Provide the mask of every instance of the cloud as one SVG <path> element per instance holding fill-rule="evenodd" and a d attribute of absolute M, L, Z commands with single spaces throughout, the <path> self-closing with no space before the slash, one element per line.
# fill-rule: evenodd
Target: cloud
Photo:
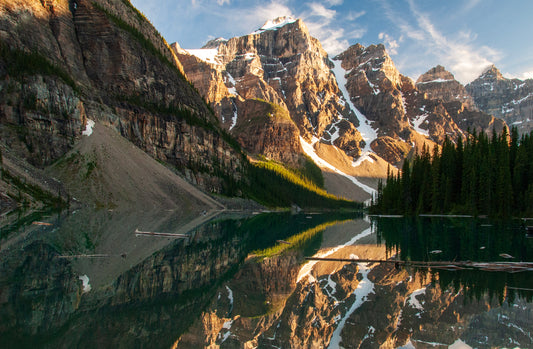
<path fill-rule="evenodd" d="M 326 0 L 326 3 L 331 6 L 338 6 L 343 4 L 343 0 Z"/>
<path fill-rule="evenodd" d="M 312 36 L 318 38 L 326 52 L 333 56 L 345 50 L 349 45 L 348 39 L 353 39 L 360 38 L 366 33 L 366 29 L 351 24 L 348 29 L 346 26 L 339 26 L 339 13 L 335 10 L 327 7 L 320 3 L 314 2 L 307 5 L 308 9 L 299 15 L 306 24 Z M 365 14 L 365 11 L 357 13 L 352 13 L 355 19 Z M 343 2 L 335 1 L 327 1 L 327 3 L 334 4 Z"/>
<path fill-rule="evenodd" d="M 529 67 L 528 71 L 524 71 L 519 73 L 514 74 L 510 73 L 502 73 L 504 77 L 514 79 L 526 80 L 527 79 L 533 79 L 533 69 Z"/>
<path fill-rule="evenodd" d="M 407 0 L 409 7 L 409 12 L 406 16 L 412 16 L 414 20 L 405 20 L 406 15 L 400 15 L 392 9 L 386 0 L 380 1 L 389 20 L 397 26 L 405 37 L 413 40 L 409 46 L 411 59 L 419 61 L 436 61 L 444 66 L 454 74 L 457 80 L 465 84 L 478 77 L 485 67 L 500 59 L 502 53 L 487 46 L 478 46 L 474 44 L 477 35 L 471 32 L 459 31 L 452 37 L 448 37 L 436 28 L 428 14 L 418 10 L 413 0 Z M 475 6 L 478 1 L 470 1 L 470 6 Z M 387 39 L 384 33 L 383 39 Z M 425 57 L 420 54 L 425 53 Z"/>
<path fill-rule="evenodd" d="M 247 27 L 252 28 L 259 28 L 268 20 L 276 18 L 282 16 L 294 16 L 290 8 L 285 5 L 284 3 L 276 1 L 272 1 L 265 5 L 261 4 L 251 9 L 247 10 L 238 11 L 237 16 L 234 17 L 235 22 L 239 22 Z"/>
<path fill-rule="evenodd" d="M 326 8 L 325 6 L 319 3 L 310 3 L 309 6 L 311 10 L 310 16 L 313 16 L 322 17 L 328 20 L 329 20 L 333 19 L 336 15 L 336 11 L 331 9 Z"/>
<path fill-rule="evenodd" d="M 221 6 L 225 4 L 226 2 L 229 6 L 230 3 L 230 0 L 216 0 L 217 3 Z"/>
<path fill-rule="evenodd" d="M 475 34 L 460 32 L 458 36 L 454 39 L 449 39 L 437 30 L 434 26 L 428 15 L 421 12 L 415 7 L 413 0 L 408 0 L 412 12 L 416 17 L 418 25 L 427 35 L 430 48 L 434 50 L 435 54 L 454 72 L 456 79 L 463 83 L 467 83 L 478 77 L 485 67 L 500 59 L 501 55 L 499 51 L 493 49 L 487 46 L 474 47 L 471 42 L 476 38 Z"/>
<path fill-rule="evenodd" d="M 366 11 L 360 11 L 358 12 L 350 11 L 346 17 L 345 19 L 348 21 L 354 21 L 359 18 L 365 15 L 366 13 Z"/>
<path fill-rule="evenodd" d="M 393 55 L 397 55 L 399 46 L 398 41 L 397 41 L 387 34 L 382 32 L 378 34 L 378 38 L 383 41 L 389 54 Z"/>
<path fill-rule="evenodd" d="M 482 0 L 469 0 L 464 2 L 465 4 L 462 10 L 463 13 L 467 13 L 468 12 L 478 5 L 481 1 Z"/>

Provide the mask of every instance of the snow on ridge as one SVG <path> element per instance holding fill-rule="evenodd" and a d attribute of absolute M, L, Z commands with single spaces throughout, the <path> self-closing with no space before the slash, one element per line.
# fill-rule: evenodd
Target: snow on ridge
<path fill-rule="evenodd" d="M 425 113 L 417 116 L 413 119 L 412 123 L 415 130 L 417 132 L 427 137 L 429 137 L 429 131 L 421 128 L 419 127 L 427 120 L 425 119 L 429 116 L 427 112 Z"/>
<path fill-rule="evenodd" d="M 290 16 L 282 16 L 284 17 L 279 17 L 275 19 L 269 20 L 260 28 L 252 33 L 250 34 L 259 34 L 265 31 L 270 30 L 275 30 L 284 26 L 288 24 L 296 22 L 296 21 L 297 20 Z"/>
<path fill-rule="evenodd" d="M 95 123 L 93 120 L 87 119 L 87 121 L 86 125 L 85 130 L 82 131 L 82 135 L 89 136 L 92 134 Z"/>
<path fill-rule="evenodd" d="M 417 296 L 423 294 L 425 294 L 426 290 L 425 286 L 424 288 L 418 289 L 411 293 L 411 294 L 407 300 L 406 300 L 409 304 L 410 305 L 419 310 L 424 310 L 423 306 L 421 304 L 416 297 Z"/>
<path fill-rule="evenodd" d="M 320 167 L 324 167 L 329 169 L 340 175 L 344 176 L 357 186 L 372 196 L 376 195 L 376 190 L 362 183 L 353 176 L 347 174 L 338 169 L 317 155 L 312 145 L 319 140 L 315 137 L 313 139 L 313 143 L 311 144 L 307 143 L 300 135 L 300 142 L 305 154 L 312 158 L 313 161 Z"/>
<path fill-rule="evenodd" d="M 228 72 L 226 70 L 225 83 L 226 85 L 228 82 L 233 86 L 231 87 L 227 87 L 229 92 L 230 93 L 234 95 L 238 95 L 238 93 L 236 89 L 236 81 L 232 75 Z"/>
<path fill-rule="evenodd" d="M 233 295 L 233 293 L 231 289 L 226 285 L 225 287 L 228 293 L 228 299 L 230 303 L 231 308 L 233 305 L 234 300 Z"/>
<path fill-rule="evenodd" d="M 346 88 L 347 81 L 345 76 L 348 72 L 342 68 L 341 63 L 342 62 L 331 60 L 334 66 L 333 71 L 337 81 L 338 86 L 342 93 L 350 108 L 355 114 L 359 121 L 359 127 L 356 127 L 361 134 L 365 142 L 365 146 L 363 150 L 368 152 L 372 152 L 370 146 L 371 142 L 377 138 L 377 132 L 371 127 L 368 119 L 354 106 L 352 102 L 349 94 Z"/>
<path fill-rule="evenodd" d="M 456 80 L 452 79 L 445 79 L 440 78 L 433 80 L 429 81 L 419 82 L 416 84 L 424 84 L 435 83 L 452 82 Z"/>
<path fill-rule="evenodd" d="M 212 64 L 219 64 L 219 61 L 217 60 L 218 52 L 218 48 L 214 48 L 216 49 L 185 49 L 186 52 L 196 57 L 205 62 Z"/>

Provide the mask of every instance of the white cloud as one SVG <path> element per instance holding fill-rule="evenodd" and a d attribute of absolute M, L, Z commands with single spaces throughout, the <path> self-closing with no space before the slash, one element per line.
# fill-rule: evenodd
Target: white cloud
<path fill-rule="evenodd" d="M 516 74 L 506 73 L 502 73 L 504 77 L 514 79 L 526 80 L 527 79 L 533 79 L 533 70 L 529 70 L 531 71 L 524 71 Z"/>
<path fill-rule="evenodd" d="M 343 4 L 343 0 L 326 0 L 326 3 L 331 6 L 336 6 L 341 5 Z"/>
<path fill-rule="evenodd" d="M 224 23 L 223 27 L 231 29 L 235 36 L 245 35 L 258 29 L 267 21 L 282 16 L 290 16 L 295 17 L 290 8 L 285 5 L 284 1 L 278 1 L 274 0 L 264 4 L 260 4 L 253 7 L 233 9 L 231 11 L 223 12 L 216 8 L 204 8 L 204 13 L 208 13 L 211 16 L 218 18 L 217 21 Z M 230 0 L 217 0 L 217 2 L 230 2 Z"/>
<path fill-rule="evenodd" d="M 306 24 L 312 36 L 318 38 L 327 53 L 333 56 L 345 50 L 349 45 L 348 39 L 353 39 L 360 38 L 366 33 L 366 29 L 352 25 L 348 28 L 339 26 L 339 14 L 336 10 L 326 7 L 322 4 L 314 2 L 307 5 L 309 10 L 303 12 L 300 16 Z M 366 14 L 364 12 L 352 13 L 354 19 Z M 334 1 L 328 1 L 328 3 L 334 3 Z"/>
<path fill-rule="evenodd" d="M 386 16 L 399 28 L 401 33 L 414 42 L 409 47 L 411 52 L 406 54 L 412 59 L 418 62 L 423 61 L 432 61 L 445 66 L 454 74 L 457 80 L 465 84 L 471 81 L 479 76 L 484 68 L 494 62 L 499 60 L 501 56 L 500 52 L 487 46 L 482 46 L 478 47 L 473 44 L 477 36 L 475 33 L 459 31 L 452 37 L 447 36 L 437 29 L 428 15 L 418 10 L 413 0 L 408 0 L 410 14 L 415 19 L 408 21 L 393 10 L 390 5 L 386 0 L 382 0 L 382 5 L 385 11 Z M 473 6 L 477 5 L 476 0 L 469 3 Z M 418 50 L 413 51 L 414 47 L 418 47 Z M 420 55 L 425 51 L 425 56 Z"/>
<path fill-rule="evenodd" d="M 346 17 L 346 20 L 350 21 L 354 21 L 359 18 L 365 15 L 366 13 L 366 11 L 360 11 L 358 12 L 350 11 Z"/>
<path fill-rule="evenodd" d="M 326 8 L 326 7 L 319 3 L 313 3 L 309 4 L 311 11 L 310 17 L 311 16 L 315 16 L 322 17 L 329 20 L 333 19 L 336 15 L 336 11 L 331 9 Z"/>
<path fill-rule="evenodd" d="M 430 47 L 434 52 L 442 61 L 454 74 L 457 80 L 465 84 L 478 77 L 484 68 L 500 58 L 499 52 L 487 46 L 475 47 L 471 44 L 476 35 L 470 33 L 460 32 L 457 38 L 450 40 L 435 28 L 432 22 L 427 15 L 417 10 L 414 4 L 413 0 L 408 0 L 410 5 L 411 10 L 415 16 L 418 24 L 427 36 Z"/>
<path fill-rule="evenodd" d="M 478 5 L 481 1 L 482 0 L 469 0 L 464 2 L 465 4 L 465 5 L 462 11 L 464 13 L 468 12 Z"/>
<path fill-rule="evenodd" d="M 380 34 L 379 32 L 378 38 L 383 41 L 387 50 L 389 54 L 393 55 L 397 55 L 398 54 L 399 42 L 392 38 L 392 37 L 385 33 L 381 32 Z"/>
<path fill-rule="evenodd" d="M 230 0 L 216 0 L 217 3 L 221 6 L 225 4 L 225 3 L 229 5 L 230 4 Z"/>

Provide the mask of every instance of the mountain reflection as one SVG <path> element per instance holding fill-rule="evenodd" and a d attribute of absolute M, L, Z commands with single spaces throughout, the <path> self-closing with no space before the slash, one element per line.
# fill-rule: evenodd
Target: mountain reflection
<path fill-rule="evenodd" d="M 24 222 L 3 231 L 0 271 L 0 347 L 174 347 L 178 348 L 219 347 L 288 347 L 301 348 L 342 344 L 345 348 L 382 345 L 416 347 L 427 341 L 449 345 L 460 340 L 472 346 L 487 347 L 506 344 L 498 339 L 504 333 L 522 346 L 529 346 L 533 308 L 531 301 L 531 272 L 510 273 L 463 270 L 452 271 L 396 266 L 390 263 L 357 263 L 351 259 L 397 259 L 415 261 L 500 261 L 504 252 L 515 260 L 530 261 L 533 241 L 526 238 L 519 221 L 493 223 L 467 218 L 424 217 L 420 219 L 373 217 L 369 219 L 357 214 L 300 214 L 280 213 L 219 216 L 197 227 L 186 226 L 177 212 L 127 212 L 103 210 L 82 210 L 75 213 L 40 217 L 42 225 Z M 308 256 L 349 259 L 345 262 L 305 261 Z M 156 232 L 163 235 L 138 235 L 135 231 Z M 483 339 L 488 327 L 495 334 Z M 169 237 L 178 232 L 187 236 Z"/>

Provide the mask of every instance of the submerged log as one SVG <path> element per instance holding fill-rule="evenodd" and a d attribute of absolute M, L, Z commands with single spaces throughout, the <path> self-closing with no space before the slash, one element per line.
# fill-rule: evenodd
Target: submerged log
<path fill-rule="evenodd" d="M 407 266 L 448 270 L 452 271 L 470 269 L 476 269 L 486 271 L 493 271 L 510 272 L 512 273 L 526 271 L 533 271 L 533 262 L 483 262 L 461 261 L 413 261 L 391 260 L 367 259 L 326 258 L 318 257 L 306 257 L 306 260 L 343 262 L 356 263 L 389 263 L 394 264 L 397 266 Z"/>

